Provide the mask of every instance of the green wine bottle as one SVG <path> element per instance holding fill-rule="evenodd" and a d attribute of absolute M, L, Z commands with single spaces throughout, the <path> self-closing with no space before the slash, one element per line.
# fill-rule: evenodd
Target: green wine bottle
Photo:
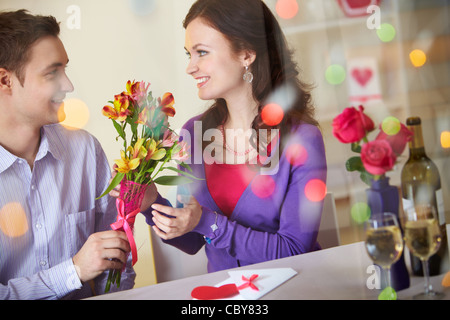
<path fill-rule="evenodd" d="M 439 172 L 437 167 L 431 159 L 426 154 L 423 139 L 421 121 L 420 117 L 409 117 L 406 122 L 408 129 L 414 134 L 409 144 L 410 155 L 401 172 L 402 202 L 404 211 L 417 205 L 424 204 L 430 204 L 435 207 L 438 214 L 440 227 L 442 235 L 440 248 L 436 254 L 429 258 L 429 267 L 430 275 L 437 275 L 447 270 L 442 270 L 441 266 L 446 264 L 446 259 L 448 259 L 447 248 L 447 237 L 445 223 L 445 216 L 444 205 Z M 411 266 L 413 275 L 423 276 L 423 271 L 421 261 L 416 257 L 411 254 Z"/>

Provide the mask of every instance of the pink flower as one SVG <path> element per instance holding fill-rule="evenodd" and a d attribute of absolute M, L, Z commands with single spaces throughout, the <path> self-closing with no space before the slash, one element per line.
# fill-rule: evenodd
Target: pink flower
<path fill-rule="evenodd" d="M 407 143 L 412 139 L 412 132 L 403 124 L 401 124 L 400 123 L 401 127 L 398 133 L 394 135 L 390 135 L 386 134 L 382 129 L 378 135 L 377 134 L 376 140 L 386 140 L 390 145 L 393 151 L 397 157 L 401 155 L 403 152 L 405 148 Z"/>
<path fill-rule="evenodd" d="M 164 133 L 162 141 L 160 146 L 165 147 L 172 147 L 173 145 L 178 139 L 177 135 L 170 130 L 166 130 Z"/>
<path fill-rule="evenodd" d="M 177 160 L 182 162 L 186 161 L 189 157 L 189 155 L 188 151 L 189 147 L 187 143 L 185 141 L 181 141 L 183 142 L 180 142 L 173 148 L 172 153 L 172 157 L 170 157 L 174 160 Z"/>
<path fill-rule="evenodd" d="M 151 84 L 147 84 L 143 81 L 139 82 L 132 81 L 134 82 L 132 82 L 129 80 L 126 85 L 127 93 L 140 105 L 147 97 L 147 92 L 150 85 Z"/>
<path fill-rule="evenodd" d="M 359 110 L 353 107 L 349 108 L 345 108 L 341 114 L 334 118 L 332 123 L 333 129 L 333 134 L 340 142 L 345 143 L 352 143 L 360 141 L 361 139 L 365 137 L 367 133 L 372 131 L 375 127 L 373 122 L 368 116 L 363 113 L 364 109 L 362 106 L 359 106 Z"/>
<path fill-rule="evenodd" d="M 366 171 L 374 175 L 381 175 L 388 171 L 392 169 L 394 165 L 396 160 L 396 156 L 392 150 L 391 145 L 385 140 L 375 140 L 364 144 L 361 149 L 361 160 L 363 164 Z"/>

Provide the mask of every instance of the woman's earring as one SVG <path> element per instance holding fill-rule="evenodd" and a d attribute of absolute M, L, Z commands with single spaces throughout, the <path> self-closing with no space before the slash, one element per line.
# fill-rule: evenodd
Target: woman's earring
<path fill-rule="evenodd" d="M 248 83 L 252 83 L 254 77 L 252 73 L 249 70 L 248 66 L 245 66 L 246 71 L 243 76 L 243 80 Z"/>

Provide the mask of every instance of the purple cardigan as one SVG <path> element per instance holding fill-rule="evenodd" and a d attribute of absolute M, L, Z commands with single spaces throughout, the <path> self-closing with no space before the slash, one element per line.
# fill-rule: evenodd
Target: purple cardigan
<path fill-rule="evenodd" d="M 208 260 L 208 271 L 212 272 L 300 254 L 320 249 L 317 237 L 324 201 L 309 201 L 305 194 L 305 188 L 308 182 L 314 179 L 320 179 L 325 186 L 327 173 L 326 160 L 323 140 L 320 130 L 313 125 L 301 124 L 294 129 L 279 158 L 278 169 L 273 175 L 265 175 L 274 182 L 275 188 L 269 196 L 261 198 L 254 194 L 252 186 L 260 175 L 256 176 L 242 194 L 230 218 L 224 216 L 212 198 L 205 180 L 196 181 L 187 186 L 189 193 L 193 195 L 204 209 L 199 223 L 192 232 L 166 242 L 189 254 L 195 254 L 206 244 L 206 253 Z M 301 144 L 307 150 L 307 159 L 300 164 L 292 164 L 286 157 L 287 150 L 294 144 Z M 195 176 L 205 179 L 203 160 L 201 164 L 190 164 Z M 194 138 L 194 121 L 200 121 L 198 116 L 188 121 L 183 128 Z M 148 224 L 153 226 L 151 208 L 144 213 Z M 191 151 L 199 147 L 199 136 L 192 140 Z M 157 203 L 170 205 L 169 201 L 158 195 Z M 219 227 L 215 231 L 211 226 L 215 224 Z"/>

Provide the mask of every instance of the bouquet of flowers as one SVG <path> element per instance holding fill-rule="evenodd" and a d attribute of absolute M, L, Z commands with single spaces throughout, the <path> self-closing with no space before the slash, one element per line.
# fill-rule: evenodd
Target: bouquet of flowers
<path fill-rule="evenodd" d="M 114 169 L 116 173 L 110 184 L 101 197 L 107 194 L 120 183 L 120 195 L 116 201 L 118 212 L 117 221 L 110 226 L 115 230 L 124 231 L 127 235 L 131 248 L 133 266 L 137 260 L 137 251 L 133 236 L 134 219 L 139 212 L 146 189 L 152 183 L 164 185 L 178 185 L 191 182 L 196 177 L 190 174 L 191 170 L 188 165 L 184 163 L 188 158 L 188 144 L 184 141 L 180 141 L 179 136 L 169 127 L 168 118 L 175 116 L 174 99 L 172 93 L 166 93 L 160 98 L 154 98 L 149 90 L 150 84 L 143 82 L 128 81 L 126 85 L 126 91 L 114 96 L 114 101 L 109 101 L 110 105 L 103 106 L 102 114 L 111 119 L 118 134 L 117 141 L 121 138 L 123 142 L 123 148 L 120 152 L 122 157 L 115 161 Z M 110 290 L 111 283 L 120 286 L 121 270 L 116 271 L 110 270 L 105 292 Z M 164 170 L 170 170 L 179 174 L 170 176 L 157 176 Z M 171 160 L 186 169 L 186 171 L 167 165 Z"/>
<path fill-rule="evenodd" d="M 393 168 L 397 159 L 403 152 L 407 143 L 411 139 L 412 134 L 403 123 L 394 117 L 387 117 L 380 126 L 380 132 L 373 141 L 368 141 L 368 134 L 375 130 L 375 125 L 371 118 L 365 114 L 363 106 L 359 106 L 358 110 L 354 107 L 344 109 L 343 112 L 333 119 L 332 125 L 333 129 L 333 134 L 341 143 L 350 143 L 352 151 L 361 154 L 347 159 L 346 166 L 347 171 L 358 171 L 363 182 L 371 186 L 371 180 L 378 180 L 384 177 L 385 173 Z"/>

